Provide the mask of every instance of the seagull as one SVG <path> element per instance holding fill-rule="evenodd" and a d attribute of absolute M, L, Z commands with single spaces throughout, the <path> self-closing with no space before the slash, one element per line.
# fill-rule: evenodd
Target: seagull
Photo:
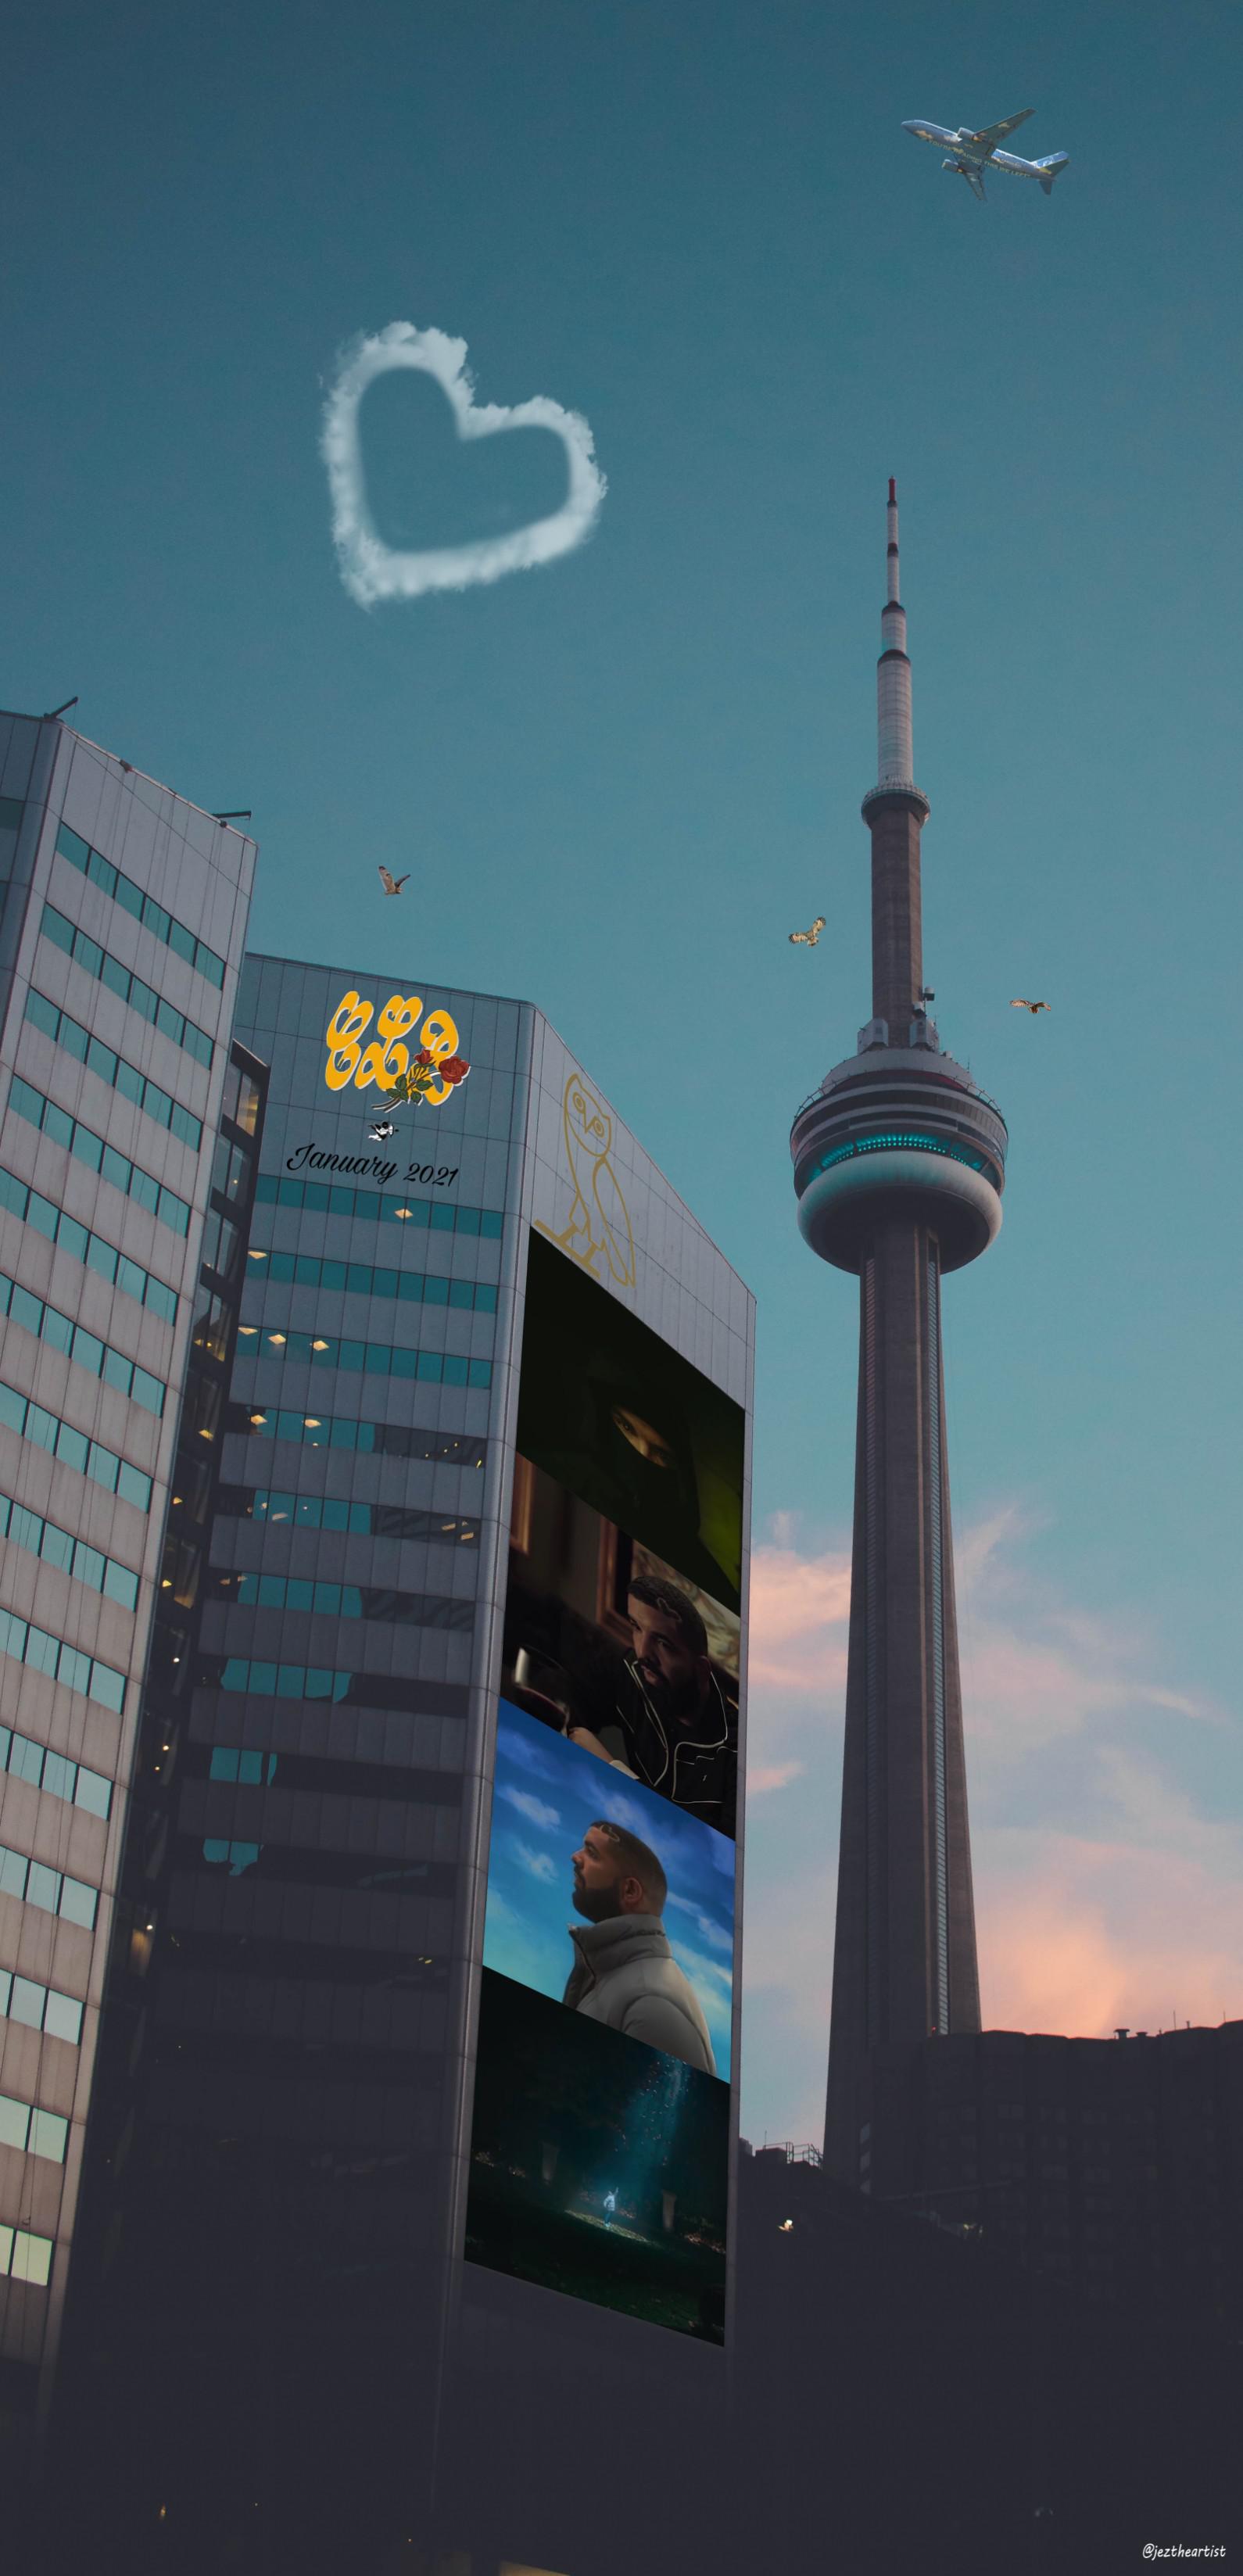
<path fill-rule="evenodd" d="M 396 1126 L 394 1122 L 379 1122 L 371 1126 L 368 1131 L 369 1141 L 376 1143 L 384 1143 L 391 1139 L 396 1132 Z"/>
<path fill-rule="evenodd" d="M 826 925 L 824 916 L 818 916 L 808 931 L 795 931 L 788 935 L 791 944 L 804 944 L 817 945 L 820 933 Z"/>
<path fill-rule="evenodd" d="M 383 893 L 387 896 L 397 895 L 408 880 L 410 871 L 396 880 L 384 865 L 380 864 L 378 870 L 382 880 Z"/>
<path fill-rule="evenodd" d="M 1033 1015 L 1043 1010 L 1047 1011 L 1052 1007 L 1044 1000 L 1029 1001 L 1022 997 L 1015 997 L 1011 1002 L 1010 1007 L 1020 1007 L 1028 1009 Z"/>

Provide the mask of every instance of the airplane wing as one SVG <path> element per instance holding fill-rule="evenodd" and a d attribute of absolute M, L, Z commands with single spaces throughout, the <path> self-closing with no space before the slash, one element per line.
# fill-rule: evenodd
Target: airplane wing
<path fill-rule="evenodd" d="M 973 144 L 983 148 L 990 153 L 1011 133 L 1035 112 L 1031 110 L 1024 110 L 989 128 L 974 133 L 971 138 Z"/>
<path fill-rule="evenodd" d="M 986 192 L 980 174 L 961 161 L 958 166 L 962 175 L 968 180 L 973 192 L 980 201 L 985 201 Z"/>

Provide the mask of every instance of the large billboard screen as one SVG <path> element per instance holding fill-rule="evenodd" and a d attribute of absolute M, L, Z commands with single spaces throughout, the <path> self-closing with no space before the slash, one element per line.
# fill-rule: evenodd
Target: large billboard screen
<path fill-rule="evenodd" d="M 531 1235 L 519 1396 L 519 1423 L 499 1707 L 466 2243 L 469 2259 L 718 2343 L 724 2340 L 744 1466 L 743 1410 L 563 1254 Z"/>

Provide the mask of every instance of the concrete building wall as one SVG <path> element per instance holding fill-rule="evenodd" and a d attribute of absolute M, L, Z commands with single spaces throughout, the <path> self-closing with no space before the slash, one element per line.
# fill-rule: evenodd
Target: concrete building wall
<path fill-rule="evenodd" d="M 0 718 L 0 781 L 11 833 L 0 945 L 0 1406 L 0 1601 L 6 1614 L 0 1674 L 0 2086 L 0 2356 L 32 2371 L 53 2357 L 68 2273 L 140 1693 L 161 1566 L 168 1479 L 194 1312 L 194 1289 L 255 855 L 253 844 L 58 723 Z"/>

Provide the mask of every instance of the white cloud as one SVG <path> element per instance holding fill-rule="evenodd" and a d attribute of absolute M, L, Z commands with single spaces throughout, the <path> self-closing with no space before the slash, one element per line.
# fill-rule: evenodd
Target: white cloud
<path fill-rule="evenodd" d="M 560 1823 L 559 1811 L 528 1791 L 505 1785 L 498 1791 L 498 1796 L 507 1802 L 539 1829 L 547 1831 Z"/>
<path fill-rule="evenodd" d="M 1177 2016 L 1208 2023 L 1243 2012 L 1243 1924 L 1236 1897 L 1243 1864 L 1243 1823 L 1238 1816 L 1238 1719 L 1197 1690 L 1192 1653 L 1177 1660 L 1157 1602 L 1103 1609 L 1045 1573 L 1031 1541 L 1044 1525 L 1025 1505 L 1010 1499 L 965 1531 L 955 1548 L 983 2012 L 987 2027 L 1103 2035 L 1119 2024 L 1155 2029 Z M 748 2134 L 818 2135 L 830 1999 L 848 1558 L 796 1546 L 794 1522 L 781 1515 L 754 1561 L 746 1930 L 744 2121 Z M 795 1780 L 799 1797 L 755 1795 Z"/>
<path fill-rule="evenodd" d="M 733 1937 L 732 1932 L 705 1915 L 695 1901 L 671 1893 L 667 1899 L 667 1905 L 693 1916 L 701 1936 L 714 1946 L 728 1953 L 732 1959 Z"/>
<path fill-rule="evenodd" d="M 553 1884 L 561 1874 L 557 1861 L 548 1852 L 534 1851 L 525 1844 L 515 1839 L 512 1846 L 520 1862 L 532 1877 L 545 1884 Z"/>
<path fill-rule="evenodd" d="M 591 531 L 608 486 L 594 459 L 593 435 L 586 419 L 549 398 L 539 395 L 513 406 L 475 404 L 466 343 L 434 328 L 421 330 L 406 322 L 394 322 L 378 334 L 360 337 L 346 352 L 324 409 L 321 448 L 329 476 L 334 540 L 344 585 L 362 606 L 386 599 L 412 599 L 434 589 L 462 589 L 545 563 L 581 544 Z M 568 493 L 559 511 L 499 538 L 485 538 L 452 548 L 405 551 L 390 549 L 380 538 L 369 513 L 358 426 L 362 395 L 382 373 L 407 368 L 427 372 L 440 384 L 454 412 L 459 439 L 476 439 L 527 427 L 545 428 L 561 440 L 568 468 Z"/>

